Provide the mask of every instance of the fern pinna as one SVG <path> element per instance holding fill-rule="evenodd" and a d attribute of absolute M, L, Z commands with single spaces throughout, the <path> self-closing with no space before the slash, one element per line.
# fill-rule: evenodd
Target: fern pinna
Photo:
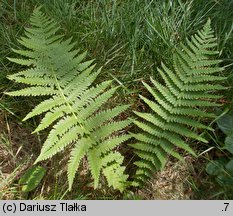
<path fill-rule="evenodd" d="M 199 122 L 199 119 L 210 118 L 215 118 L 214 114 L 202 109 L 204 107 L 219 106 L 214 100 L 221 98 L 213 92 L 225 88 L 216 82 L 226 79 L 218 74 L 224 69 L 216 65 L 222 62 L 211 57 L 219 52 L 211 50 L 217 45 L 210 26 L 210 19 L 202 30 L 198 31 L 190 40 L 187 40 L 187 46 L 181 43 L 180 49 L 177 49 L 173 57 L 173 68 L 169 69 L 166 65 L 162 63 L 162 69 L 158 69 L 158 71 L 164 81 L 164 85 L 151 78 L 152 86 L 144 82 L 143 84 L 150 94 L 152 98 L 148 99 L 140 94 L 140 98 L 146 103 L 152 112 L 148 113 L 134 112 L 140 118 L 134 122 L 143 132 L 132 135 L 136 138 L 137 143 L 131 145 L 140 159 L 134 163 L 138 168 L 135 177 L 134 185 L 139 186 L 152 175 L 154 171 L 162 169 L 165 165 L 168 154 L 183 161 L 183 157 L 177 152 L 175 147 L 183 149 L 189 153 L 195 155 L 194 151 L 187 145 L 183 138 L 191 138 L 203 142 L 208 142 L 203 137 L 194 132 L 194 129 L 205 129 L 212 130 L 211 128 Z"/>
<path fill-rule="evenodd" d="M 94 182 L 94 188 L 98 186 L 101 172 L 105 176 L 109 185 L 116 189 L 123 191 L 126 185 L 126 181 L 128 176 L 124 174 L 125 167 L 122 165 L 123 157 L 120 153 L 115 151 L 116 147 L 131 137 L 126 134 L 121 134 L 118 132 L 130 124 L 130 120 L 113 121 L 112 119 L 128 108 L 128 105 L 117 106 L 112 109 L 103 109 L 102 105 L 108 101 L 113 95 L 117 88 L 110 88 L 111 81 L 106 81 L 94 86 L 93 84 L 101 69 L 94 72 L 93 60 L 87 61 L 83 61 L 86 55 L 86 52 L 80 54 L 78 50 L 74 50 L 75 43 L 71 43 L 71 39 L 63 40 L 63 36 L 55 34 L 59 28 L 56 23 L 41 12 L 40 9 L 35 9 L 30 19 L 31 27 L 25 29 L 25 37 L 21 37 L 19 43 L 27 49 L 21 50 L 12 50 L 16 53 L 27 58 L 22 59 L 14 58 L 9 58 L 9 60 L 18 64 L 29 66 L 29 68 L 7 77 L 16 82 L 26 84 L 31 86 L 23 89 L 7 93 L 13 96 L 49 96 L 32 110 L 24 119 L 25 120 L 41 114 L 45 114 L 39 125 L 34 132 L 38 132 L 53 125 L 51 130 L 41 150 L 41 152 L 35 163 L 48 159 L 67 148 L 71 148 L 70 158 L 68 164 L 68 175 L 69 189 L 71 189 L 75 176 L 81 160 L 85 157 L 88 161 L 89 166 Z"/>

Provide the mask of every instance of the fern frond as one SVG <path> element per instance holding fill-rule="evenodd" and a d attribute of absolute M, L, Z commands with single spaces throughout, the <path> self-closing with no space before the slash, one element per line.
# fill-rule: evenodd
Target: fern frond
<path fill-rule="evenodd" d="M 64 102 L 63 98 L 58 96 L 55 96 L 51 98 L 43 101 L 38 105 L 29 113 L 26 116 L 23 120 L 24 121 L 37 115 L 39 115 L 52 109 L 57 106 L 60 106 L 65 103 Z"/>
<path fill-rule="evenodd" d="M 71 190 L 75 176 L 77 170 L 79 166 L 79 164 L 82 159 L 87 153 L 90 147 L 91 141 L 91 140 L 87 138 L 83 138 L 76 142 L 76 143 L 74 147 L 71 152 L 70 159 L 68 165 L 68 174 L 69 190 Z"/>
<path fill-rule="evenodd" d="M 102 161 L 100 157 L 100 154 L 98 154 L 96 149 L 94 148 L 89 151 L 88 151 L 87 155 L 90 168 L 92 176 L 93 176 L 94 182 L 94 188 L 97 188 L 99 183 L 99 179 L 100 173 L 102 166 Z"/>
<path fill-rule="evenodd" d="M 123 160 L 123 156 L 118 152 L 111 152 L 102 157 L 103 171 L 103 173 L 107 180 L 109 186 L 111 186 L 115 189 L 119 189 L 122 193 L 125 190 L 128 185 L 127 181 L 128 175 L 124 174 L 124 166 L 122 166 Z"/>
<path fill-rule="evenodd" d="M 214 130 L 198 121 L 201 118 L 215 118 L 214 114 L 201 109 L 220 105 L 214 100 L 220 97 L 214 92 L 226 89 L 217 82 L 227 79 L 219 74 L 225 68 L 217 66 L 222 60 L 213 59 L 213 55 L 219 53 L 213 49 L 217 44 L 210 26 L 210 21 L 208 21 L 203 29 L 186 41 L 187 45 L 181 43 L 180 48 L 177 48 L 173 58 L 173 67 L 168 68 L 165 64 L 161 63 L 162 67 L 158 71 L 164 82 L 164 85 L 151 78 L 152 85 L 142 82 L 146 89 L 153 97 L 149 99 L 144 96 L 139 96 L 152 112 L 149 113 L 133 112 L 140 118 L 134 121 L 134 124 L 140 128 L 142 132 L 132 135 L 138 142 L 130 145 L 139 159 L 135 164 L 138 168 L 135 175 L 135 179 L 132 185 L 139 186 L 151 176 L 155 170 L 159 170 L 163 168 L 166 162 L 168 155 L 171 155 L 179 160 L 184 161 L 183 157 L 175 149 L 180 148 L 195 156 L 193 149 L 183 140 L 189 138 L 201 142 L 208 142 L 202 136 L 196 133 L 197 129 L 203 129 Z"/>
<path fill-rule="evenodd" d="M 39 9 L 35 9 L 30 20 L 31 27 L 25 29 L 25 36 L 21 37 L 19 42 L 25 49 L 13 49 L 14 52 L 24 57 L 22 58 L 7 58 L 12 62 L 31 67 L 7 77 L 16 82 L 25 84 L 30 86 L 23 89 L 6 93 L 13 96 L 47 96 L 47 98 L 41 102 L 23 119 L 24 121 L 38 115 L 44 115 L 40 123 L 33 133 L 38 132 L 47 128 L 51 129 L 42 147 L 41 152 L 35 163 L 51 158 L 56 154 L 65 150 L 71 149 L 70 158 L 67 172 L 68 176 L 69 190 L 71 190 L 73 182 L 81 160 L 85 157 L 88 161 L 90 171 L 94 180 L 94 187 L 97 188 L 99 184 L 99 178 L 102 173 L 105 176 L 109 185 L 121 191 L 126 187 L 126 180 L 128 176 L 124 174 L 126 168 L 122 166 L 123 158 L 116 150 L 117 147 L 129 139 L 131 135 L 120 135 L 120 131 L 129 125 L 132 121 L 128 120 L 117 121 L 113 119 L 130 107 L 127 105 L 117 106 L 110 109 L 103 109 L 104 105 L 111 99 L 117 88 L 111 88 L 112 81 L 106 81 L 96 85 L 94 83 L 97 77 L 101 72 L 101 68 L 96 70 L 92 60 L 85 60 L 87 52 L 80 53 L 80 51 L 75 49 L 76 43 L 73 43 L 71 38 L 63 41 L 63 36 L 56 34 L 59 28 L 56 22 L 45 15 Z"/>
<path fill-rule="evenodd" d="M 30 87 L 15 91 L 11 92 L 9 92 L 5 93 L 11 96 L 38 96 L 53 95 L 57 95 L 58 93 L 58 91 L 50 87 L 38 86 L 33 87 L 35 86 L 31 87 Z"/>

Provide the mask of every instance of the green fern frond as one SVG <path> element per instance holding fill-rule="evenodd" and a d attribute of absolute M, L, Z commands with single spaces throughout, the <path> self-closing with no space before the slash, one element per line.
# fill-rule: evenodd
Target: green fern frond
<path fill-rule="evenodd" d="M 110 152 L 102 157 L 103 173 L 103 174 L 106 178 L 109 186 L 110 188 L 111 186 L 115 189 L 119 189 L 122 193 L 125 190 L 129 183 L 127 183 L 127 181 L 128 175 L 124 174 L 124 166 L 122 166 L 123 160 L 123 156 L 118 152 Z M 120 178 L 120 182 L 119 180 Z"/>
<path fill-rule="evenodd" d="M 72 39 L 63 40 L 63 36 L 56 34 L 59 28 L 56 22 L 45 15 L 39 9 L 35 9 L 30 20 L 31 28 L 25 28 L 25 36 L 20 38 L 19 42 L 25 49 L 13 49 L 14 52 L 22 56 L 22 58 L 7 58 L 12 62 L 26 66 L 31 66 L 27 69 L 8 76 L 9 79 L 30 86 L 23 89 L 7 93 L 8 95 L 17 96 L 47 96 L 47 98 L 41 102 L 23 119 L 24 121 L 38 115 L 44 115 L 40 123 L 33 133 L 38 132 L 47 128 L 52 128 L 49 133 L 42 147 L 41 152 L 35 163 L 51 158 L 57 153 L 67 149 L 71 149 L 70 158 L 68 164 L 68 177 L 69 189 L 71 190 L 75 175 L 83 158 L 87 158 L 89 166 L 94 182 L 94 188 L 98 187 L 101 173 L 105 176 L 109 186 L 111 186 L 121 191 L 125 189 L 128 176 L 124 174 L 126 168 L 122 166 L 123 158 L 118 152 L 115 152 L 117 147 L 129 139 L 132 135 L 120 134 L 120 131 L 129 125 L 132 121 L 128 120 L 117 121 L 113 119 L 130 107 L 127 105 L 117 106 L 111 109 L 104 109 L 103 105 L 107 103 L 118 88 L 111 88 L 112 81 L 106 81 L 94 86 L 94 82 L 101 71 L 101 68 L 95 71 L 95 65 L 92 60 L 84 61 L 87 52 L 82 53 L 78 50 L 74 49 L 76 43 L 72 43 Z"/>
<path fill-rule="evenodd" d="M 69 190 L 71 190 L 75 176 L 77 170 L 79 166 L 79 164 L 82 159 L 87 153 L 88 151 L 91 147 L 91 140 L 88 138 L 83 138 L 79 140 L 78 140 L 75 145 L 71 152 L 70 159 L 68 165 L 68 174 Z"/>
<path fill-rule="evenodd" d="M 140 118 L 134 121 L 134 124 L 140 128 L 142 132 L 132 135 L 137 141 L 137 143 L 129 145 L 133 148 L 135 153 L 140 159 L 134 163 L 138 168 L 135 175 L 134 186 L 139 186 L 151 176 L 155 170 L 159 170 L 163 168 L 166 162 L 168 155 L 171 155 L 179 160 L 184 161 L 183 157 L 175 149 L 180 148 L 195 156 L 195 152 L 192 149 L 183 139 L 193 139 L 200 142 L 208 142 L 202 136 L 196 133 L 197 129 L 201 129 L 214 130 L 211 128 L 201 123 L 198 119 L 203 118 L 215 118 L 214 114 L 202 109 L 203 108 L 219 106 L 215 99 L 220 98 L 215 92 L 226 88 L 221 85 L 217 82 L 227 79 L 219 74 L 225 69 L 216 65 L 222 62 L 211 57 L 219 52 L 212 50 L 217 44 L 210 26 L 209 19 L 203 29 L 201 30 L 189 40 L 187 39 L 187 45 L 181 43 L 180 48 L 177 48 L 173 58 L 173 68 L 169 69 L 166 65 L 162 63 L 162 67 L 158 71 L 164 82 L 164 85 L 151 78 L 151 85 L 143 82 L 144 86 L 153 97 L 149 99 L 144 96 L 139 95 L 143 102 L 149 106 L 150 113 L 133 112 Z"/>

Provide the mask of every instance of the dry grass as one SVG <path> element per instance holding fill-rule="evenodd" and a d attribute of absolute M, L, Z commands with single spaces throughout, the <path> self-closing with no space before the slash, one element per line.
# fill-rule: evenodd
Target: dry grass
<path fill-rule="evenodd" d="M 138 194 L 148 200 L 185 200 L 194 199 L 196 191 L 195 190 L 194 182 L 198 182 L 198 176 L 199 174 L 195 172 L 194 167 L 196 162 L 194 158 L 190 157 L 185 157 L 186 163 L 169 161 L 163 171 L 156 173 L 154 177 L 142 190 L 138 191 Z"/>
<path fill-rule="evenodd" d="M 3 110 L 0 113 L 0 199 L 13 199 L 20 198 L 21 194 L 17 193 L 19 192 L 17 182 L 20 177 L 24 172 L 32 163 L 35 157 L 33 153 L 35 146 L 38 146 L 38 141 L 35 136 L 32 136 L 28 130 L 24 126 L 19 124 L 8 118 L 7 114 Z"/>

